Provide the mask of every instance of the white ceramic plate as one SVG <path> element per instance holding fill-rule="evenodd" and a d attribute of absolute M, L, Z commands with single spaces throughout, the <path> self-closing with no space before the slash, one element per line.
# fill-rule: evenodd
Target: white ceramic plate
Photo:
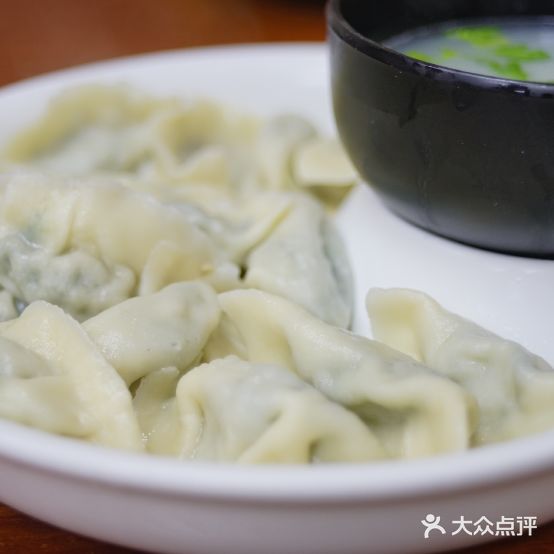
<path fill-rule="evenodd" d="M 239 467 L 226 465 L 186 464 L 173 460 L 115 452 L 53 436 L 0 421 L 0 499 L 29 514 L 78 533 L 124 545 L 155 551 L 221 554 L 347 554 L 432 552 L 492 540 L 492 535 L 452 534 L 460 517 L 474 521 L 485 515 L 493 523 L 504 517 L 535 516 L 540 524 L 554 518 L 554 433 L 431 460 L 307 468 L 295 467 Z M 349 248 L 356 276 L 356 331 L 369 332 L 362 301 L 370 286 L 404 286 L 428 291 L 448 308 L 522 344 L 553 363 L 554 262 L 523 259 L 483 252 L 433 237 L 389 215 L 367 187 L 359 187 L 342 209 L 337 220 Z M 313 119 L 323 131 L 333 132 L 326 53 L 323 45 L 282 45 L 204 49 L 150 55 L 91 65 L 29 80 L 0 91 L 0 142 L 39 114 L 50 96 L 70 85 L 97 82 L 127 82 L 155 93 L 210 97 L 263 115 L 291 110 Z M 421 520 L 430 513 L 440 517 L 446 533 L 433 532 L 426 540 Z"/>

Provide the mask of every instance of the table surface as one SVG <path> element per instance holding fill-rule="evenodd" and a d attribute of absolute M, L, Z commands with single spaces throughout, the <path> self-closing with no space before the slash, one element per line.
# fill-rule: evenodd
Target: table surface
<path fill-rule="evenodd" d="M 2 14 L 0 21 L 0 85 L 49 71 L 87 62 L 150 51 L 216 44 L 251 42 L 324 40 L 323 0 L 40 0 L 1 0 Z M 113 554 L 131 551 L 94 542 L 38 522 L 7 507 L 0 505 L 0 552 L 19 552 Z M 554 553 L 554 523 L 543 527 L 530 538 L 516 538 L 497 542 L 489 546 L 463 550 L 467 554 L 486 552 L 492 554 Z"/>

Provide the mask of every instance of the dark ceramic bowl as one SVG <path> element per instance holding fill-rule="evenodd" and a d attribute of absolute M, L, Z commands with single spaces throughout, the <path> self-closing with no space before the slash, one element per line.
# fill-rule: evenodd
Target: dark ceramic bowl
<path fill-rule="evenodd" d="M 327 8 L 331 53 L 333 102 L 338 129 L 346 149 L 363 178 L 372 185 L 392 211 L 408 221 L 440 235 L 479 247 L 516 254 L 540 257 L 554 257 L 554 85 L 509 80 L 469 73 L 415 60 L 382 45 L 381 41 L 416 27 L 443 21 L 518 15 L 543 16 L 554 13 L 554 2 L 537 0 L 330 0 Z"/>

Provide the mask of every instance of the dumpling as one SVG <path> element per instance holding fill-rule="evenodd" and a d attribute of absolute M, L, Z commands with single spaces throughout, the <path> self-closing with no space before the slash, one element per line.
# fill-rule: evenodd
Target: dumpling
<path fill-rule="evenodd" d="M 229 200 L 225 209 L 206 211 L 190 204 L 174 204 L 187 218 L 192 223 L 209 237 L 226 253 L 228 258 L 237 263 L 242 263 L 247 253 L 267 238 L 284 218 L 288 215 L 295 205 L 295 196 L 286 194 L 269 192 L 252 195 L 250 198 Z"/>
<path fill-rule="evenodd" d="M 248 287 L 256 288 L 285 297 L 302 306 L 326 322 L 344 328 L 349 327 L 352 316 L 352 279 L 350 267 L 342 240 L 321 206 L 307 196 L 296 195 L 293 209 L 277 227 L 269 238 L 252 251 L 246 262 L 247 270 L 244 284 Z"/>
<path fill-rule="evenodd" d="M 293 115 L 279 115 L 267 121 L 260 131 L 257 143 L 257 160 L 261 182 L 272 189 L 283 189 L 290 188 L 294 185 L 291 169 L 294 149 L 316 135 L 316 131 L 312 124 L 300 117 Z"/>
<path fill-rule="evenodd" d="M 374 289 L 368 295 L 367 303 L 374 334 L 376 338 L 424 363 L 465 387 L 476 400 L 479 407 L 479 425 L 473 439 L 476 445 L 503 440 L 533 433 L 554 427 L 554 371 L 544 360 L 511 341 L 503 339 L 475 324 L 445 310 L 429 296 L 416 291 L 397 289 L 384 290 Z"/>
<path fill-rule="evenodd" d="M 192 189 L 202 199 L 210 199 L 209 193 L 219 190 L 227 195 L 232 192 L 232 182 L 230 155 L 222 145 L 210 144 L 199 146 L 197 140 L 194 147 L 187 153 L 185 148 L 180 152 L 170 152 L 164 168 L 173 187 L 177 187 L 186 194 L 187 189 Z M 188 132 L 187 126 L 182 126 L 180 130 Z M 179 155 L 184 156 L 185 160 L 179 160 Z M 192 141 L 196 139 L 191 136 Z"/>
<path fill-rule="evenodd" d="M 198 278 L 193 265 L 188 264 L 189 254 L 186 248 L 169 241 L 160 241 L 151 251 L 142 272 L 138 291 L 139 295 L 151 294 L 171 284 Z M 224 262 L 214 267 L 210 266 L 209 271 L 203 277 L 203 281 L 209 284 L 217 290 L 221 292 L 241 287 L 240 267 L 232 262 Z"/>
<path fill-rule="evenodd" d="M 155 99 L 125 87 L 94 85 L 88 85 L 68 90 L 53 99 L 47 112 L 35 123 L 18 134 L 8 146 L 6 156 L 8 160 L 19 163 L 30 163 L 43 169 L 66 175 L 82 175 L 100 171 L 138 171 L 146 161 L 151 161 L 155 154 L 155 143 L 153 129 L 153 122 L 156 115 L 175 108 L 179 103 L 173 99 Z"/>
<path fill-rule="evenodd" d="M 171 456 L 180 456 L 183 449 L 184 435 L 176 397 L 176 388 L 182 373 L 176 367 L 165 367 L 157 370 L 142 378 L 138 386 L 133 401 L 134 408 L 137 416 L 146 450 L 152 454 Z"/>
<path fill-rule="evenodd" d="M 72 221 L 80 193 L 80 188 L 66 181 L 30 171 L 24 170 L 19 170 L 0 174 L 0 236 L 5 237 L 15 233 L 20 233 L 26 241 L 32 244 L 46 248 L 53 254 L 59 254 L 69 250 L 71 243 Z"/>
<path fill-rule="evenodd" d="M 73 384 L 66 376 L 54 375 L 43 376 L 30 379 L 12 378 L 6 378 L 0 375 L 0 417 L 52 433 L 84 439 L 88 439 L 94 431 L 93 425 L 83 413 L 80 401 Z"/>
<path fill-rule="evenodd" d="M 24 305 L 41 298 L 62 307 L 79 320 L 86 319 L 140 292 L 154 292 L 172 282 L 213 277 L 218 284 L 229 274 L 218 268 L 230 265 L 225 260 L 226 253 L 178 209 L 161 203 L 145 194 L 135 192 L 116 183 L 84 180 L 70 182 L 30 173 L 4 175 L 0 195 L 0 285 Z M 158 278 L 159 272 L 153 265 L 152 257 L 163 247 L 179 251 L 178 270 Z M 141 276 L 144 271 L 147 285 L 143 287 Z"/>
<path fill-rule="evenodd" d="M 18 362 L 21 367 L 28 366 L 30 357 L 39 370 L 35 372 L 42 381 L 42 390 L 37 391 L 41 385 L 30 376 L 26 393 L 18 395 L 21 401 L 27 400 L 35 402 L 43 396 L 50 407 L 52 400 L 47 393 L 43 394 L 45 385 L 44 371 L 36 360 L 36 356 L 51 368 L 51 372 L 60 379 L 51 380 L 53 397 L 61 403 L 59 414 L 74 412 L 78 407 L 78 414 L 72 413 L 65 432 L 73 431 L 80 436 L 86 430 L 88 440 L 106 446 L 135 450 L 142 450 L 140 433 L 133 409 L 131 396 L 125 384 L 114 369 L 104 358 L 77 322 L 57 307 L 39 300 L 26 308 L 20 317 L 3 325 L 0 331 L 2 338 L 17 344 L 30 352 L 26 361 Z M 83 422 L 83 428 L 75 424 L 76 419 Z M 12 382 L 12 393 L 17 385 Z"/>
<path fill-rule="evenodd" d="M 81 179 L 77 181 L 67 181 L 31 173 L 4 175 L 0 189 L 0 237 L 18 233 L 28 242 L 44 249 L 52 256 L 81 249 L 110 267 L 119 266 L 129 268 L 139 278 L 153 249 L 163 241 L 179 246 L 186 256 L 187 280 L 209 275 L 219 263 L 225 260 L 225 253 L 181 211 L 177 207 L 164 204 L 149 195 L 137 192 L 115 182 L 100 180 Z"/>
<path fill-rule="evenodd" d="M 229 201 L 227 209 L 218 214 L 210 214 L 192 205 L 176 204 L 177 209 L 181 211 L 189 221 L 213 241 L 217 248 L 224 252 L 228 261 L 221 262 L 202 278 L 220 292 L 243 287 L 241 272 L 248 252 L 267 239 L 291 209 L 293 200 L 287 195 L 269 193 L 257 195 L 243 202 Z M 151 252 L 143 270 L 138 294 L 147 294 L 159 290 L 168 284 L 194 278 L 188 259 L 190 255 L 186 248 L 172 242 L 164 240 L 158 243 Z"/>
<path fill-rule="evenodd" d="M 156 138 L 156 172 L 169 186 L 190 185 L 194 186 L 203 185 L 225 189 L 229 192 L 238 187 L 252 169 L 251 155 L 246 154 L 252 151 L 259 124 L 256 118 L 232 113 L 216 103 L 204 100 L 182 103 L 175 109 L 159 114 L 153 125 L 152 133 Z"/>
<path fill-rule="evenodd" d="M 138 275 L 142 271 L 152 249 L 163 240 L 177 244 L 186 251 L 190 275 L 200 276 L 211 271 L 223 255 L 215 246 L 211 240 L 176 207 L 155 201 L 152 197 L 116 185 L 99 183 L 95 186 L 86 186 L 82 188 L 74 218 L 72 229 L 71 242 L 75 245 L 91 243 L 101 258 L 132 268 Z"/>
<path fill-rule="evenodd" d="M 7 321 L 16 318 L 19 314 L 18 309 L 21 304 L 6 290 L 0 290 L 0 322 Z"/>
<path fill-rule="evenodd" d="M 63 176 L 89 176 L 99 175 L 128 178 L 127 186 L 152 193 L 159 197 L 168 195 L 205 207 L 216 204 L 224 197 L 230 197 L 237 193 L 244 198 L 263 190 L 305 189 L 334 206 L 340 201 L 353 183 L 351 166 L 335 141 L 319 138 L 313 125 L 303 118 L 293 115 L 278 115 L 264 121 L 252 115 L 234 112 L 216 103 L 205 100 L 184 101 L 177 98 L 156 98 L 124 86 L 109 86 L 97 84 L 77 87 L 64 91 L 53 99 L 43 116 L 12 139 L 3 153 L 0 163 L 16 164 Z"/>
<path fill-rule="evenodd" d="M 344 150 L 337 139 L 315 137 L 302 144 L 295 150 L 292 163 L 292 172 L 296 183 L 305 189 L 316 194 L 322 200 L 332 204 L 339 204 L 350 191 L 357 181 L 357 174 Z"/>
<path fill-rule="evenodd" d="M 0 283 L 5 289 L 3 294 L 9 294 L 24 306 L 36 300 L 45 300 L 61 307 L 78 320 L 86 319 L 132 296 L 136 285 L 135 275 L 129 268 L 115 264 L 110 268 L 100 260 L 82 250 L 75 250 L 59 255 L 54 255 L 46 249 L 28 242 L 21 234 L 16 233 L 0 238 Z M 0 311 L 0 321 L 18 316 L 6 304 L 6 309 Z"/>
<path fill-rule="evenodd" d="M 4 158 L 13 163 L 25 164 L 60 175 L 125 174 L 148 180 L 155 179 L 170 187 L 181 184 L 227 186 L 244 178 L 248 158 L 246 152 L 252 150 L 259 124 L 256 118 L 232 114 L 216 103 L 202 100 L 185 102 L 176 98 L 155 98 L 127 87 L 120 86 L 88 85 L 67 90 L 52 100 L 48 109 L 38 121 L 22 131 L 9 143 Z"/>
<path fill-rule="evenodd" d="M 225 292 L 219 295 L 221 307 L 242 338 L 249 361 L 276 364 L 287 368 L 317 388 L 330 399 L 355 412 L 379 438 L 389 457 L 411 458 L 467 449 L 472 429 L 473 402 L 461 387 L 402 354 L 381 344 L 326 324 L 287 300 L 255 290 Z"/>
<path fill-rule="evenodd" d="M 220 310 L 216 295 L 210 287 L 200 282 L 185 282 L 171 285 L 154 294 L 129 299 L 101 313 L 85 322 L 83 327 L 111 365 L 116 369 L 128 385 L 156 370 L 171 366 L 184 370 L 200 357 L 207 341 L 219 322 Z"/>
<path fill-rule="evenodd" d="M 360 462 L 382 458 L 384 453 L 377 440 L 366 426 L 353 414 L 329 400 L 288 370 L 273 364 L 254 364 L 229 356 L 195 368 L 182 377 L 177 387 L 177 398 L 184 436 L 182 456 L 197 460 L 222 461 L 235 461 L 246 463 Z"/>
<path fill-rule="evenodd" d="M 50 364 L 29 350 L 10 340 L 0 337 L 0 417 L 51 432 L 76 437 L 87 437 L 92 431 L 89 420 L 83 416 L 78 396 L 68 375 L 56 375 Z"/>

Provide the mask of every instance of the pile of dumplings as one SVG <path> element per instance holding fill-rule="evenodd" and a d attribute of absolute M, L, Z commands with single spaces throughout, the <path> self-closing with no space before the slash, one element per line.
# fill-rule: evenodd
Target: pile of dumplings
<path fill-rule="evenodd" d="M 366 301 L 376 341 L 349 332 L 352 315 L 352 276 L 345 249 L 331 216 L 356 182 L 356 175 L 337 142 L 319 135 L 310 123 L 291 114 L 264 120 L 234 112 L 211 102 L 152 97 L 123 87 L 87 86 L 65 92 L 52 101 L 44 116 L 9 141 L 2 158 L 0 177 L 0 417 L 50 432 L 110 447 L 209 462 L 285 463 L 364 462 L 445 454 L 554 428 L 554 372 L 543 359 L 447 311 L 423 293 L 406 290 L 370 290 Z"/>

